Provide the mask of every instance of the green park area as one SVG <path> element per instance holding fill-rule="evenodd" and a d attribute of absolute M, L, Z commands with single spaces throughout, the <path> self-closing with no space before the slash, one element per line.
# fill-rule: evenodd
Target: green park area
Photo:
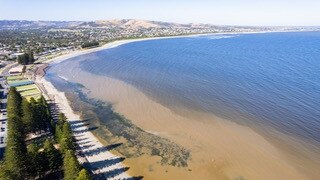
<path fill-rule="evenodd" d="M 8 122 L 7 120 L 8 132 L 7 145 L 4 152 L 4 158 L 0 165 L 0 180 L 6 180 L 50 179 L 81 180 L 90 180 L 91 178 L 89 172 L 78 162 L 76 155 L 76 146 L 73 140 L 73 135 L 70 125 L 67 121 L 67 117 L 62 113 L 54 120 L 49 107 L 49 106 L 44 97 L 30 101 L 21 98 L 21 94 L 14 87 L 10 87 L 7 104 Z M 26 137 L 32 137 L 27 139 Z"/>
<path fill-rule="evenodd" d="M 26 79 L 22 76 L 24 75 L 16 75 L 14 76 L 9 76 L 7 77 L 7 81 L 15 81 L 23 79 Z"/>
<path fill-rule="evenodd" d="M 41 92 L 35 84 L 31 81 L 26 78 L 22 75 L 17 75 L 19 76 L 8 76 L 7 78 L 7 82 L 9 86 L 17 87 L 16 88 L 16 90 L 20 93 L 22 97 L 24 97 L 28 100 L 29 100 L 33 97 L 35 99 L 37 99 L 41 97 Z"/>
<path fill-rule="evenodd" d="M 23 91 L 37 89 L 37 86 L 35 84 L 32 84 L 28 85 L 20 86 L 16 87 L 16 90 L 20 92 Z"/>

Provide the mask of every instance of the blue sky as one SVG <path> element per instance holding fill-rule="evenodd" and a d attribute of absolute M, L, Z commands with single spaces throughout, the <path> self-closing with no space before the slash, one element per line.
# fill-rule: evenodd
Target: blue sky
<path fill-rule="evenodd" d="M 156 0 L 67 0 L 0 0 L 0 19 L 21 20 L 97 20 L 130 18 L 132 19 L 158 20 L 162 21 L 186 23 L 208 23 L 222 25 L 295 25 L 320 26 L 320 0 Z"/>

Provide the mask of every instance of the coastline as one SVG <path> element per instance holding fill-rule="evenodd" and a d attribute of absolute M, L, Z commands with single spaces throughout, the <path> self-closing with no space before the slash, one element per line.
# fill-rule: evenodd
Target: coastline
<path fill-rule="evenodd" d="M 151 37 L 144 38 L 128 39 L 121 40 L 117 40 L 110 42 L 107 43 L 101 46 L 96 47 L 87 49 L 82 49 L 68 52 L 65 54 L 60 55 L 51 59 L 41 61 L 39 62 L 50 63 L 58 63 L 71 58 L 82 55 L 91 53 L 108 49 L 117 47 L 118 46 L 126 44 L 135 42 L 152 40 L 165 39 L 178 38 L 195 37 L 213 35 L 227 35 L 248 34 L 252 34 L 271 33 L 292 32 L 296 32 L 294 31 L 258 31 L 256 32 L 228 32 L 214 33 L 194 34 L 187 35 L 171 36 Z"/>
<path fill-rule="evenodd" d="M 122 162 L 124 158 L 114 154 L 109 150 L 113 150 L 112 145 L 106 147 L 90 132 L 90 128 L 87 126 L 86 121 L 81 119 L 79 115 L 75 113 L 71 107 L 69 102 L 64 92 L 61 92 L 54 87 L 52 83 L 48 81 L 42 76 L 36 76 L 35 82 L 41 89 L 45 98 L 48 100 L 53 100 L 53 102 L 61 112 L 65 114 L 71 126 L 76 142 L 78 146 L 77 150 L 78 154 L 77 157 L 80 163 L 93 173 L 93 177 L 98 178 L 106 177 L 108 179 L 121 179 L 134 178 L 126 172 L 129 168 Z"/>
<path fill-rule="evenodd" d="M 43 63 L 47 63 L 40 73 L 35 73 L 34 76 L 35 83 L 39 86 L 43 93 L 46 99 L 54 99 L 54 103 L 56 103 L 61 110 L 66 116 L 71 125 L 72 130 L 74 131 L 76 142 L 80 149 L 79 150 L 82 156 L 78 156 L 78 160 L 89 169 L 93 172 L 94 175 L 99 176 L 102 174 L 108 175 L 114 171 L 117 173 L 111 177 L 108 177 L 108 179 L 124 179 L 129 178 L 138 179 L 142 176 L 135 177 L 130 175 L 126 172 L 129 168 L 122 162 L 125 158 L 119 156 L 118 153 L 107 150 L 105 152 L 105 146 L 101 142 L 100 138 L 91 133 L 89 128 L 86 123 L 72 108 L 69 101 L 66 96 L 64 92 L 60 92 L 51 82 L 45 79 L 45 75 L 48 68 L 50 68 L 50 64 L 59 63 L 68 59 L 79 56 L 107 49 L 116 47 L 128 43 L 149 40 L 172 38 L 198 36 L 198 34 L 195 35 L 161 37 L 147 38 L 124 40 L 120 40 L 104 44 L 104 45 L 99 47 L 81 50 L 72 51 L 54 58 L 48 60 L 40 61 Z M 101 166 L 101 161 L 105 161 L 107 160 L 116 160 L 115 164 Z M 99 155 L 92 155 L 91 153 L 87 154 L 86 152 L 95 151 L 94 149 L 100 150 Z M 100 165 L 97 167 L 92 166 L 92 162 Z M 81 141 L 86 140 L 85 143 Z M 122 170 L 121 173 L 117 171 Z M 89 146 L 89 149 L 85 148 Z M 133 174 L 137 174 L 134 171 Z"/>
<path fill-rule="evenodd" d="M 90 89 L 89 98 L 98 99 L 104 102 L 107 101 L 112 103 L 114 110 L 132 121 L 135 125 L 152 134 L 169 139 L 191 151 L 191 159 L 188 164 L 188 168 L 177 168 L 169 166 L 162 166 L 157 163 L 158 159 L 154 156 L 145 156 L 126 159 L 134 173 L 142 173 L 148 179 L 152 179 L 152 177 L 175 179 L 193 179 L 196 177 L 202 179 L 214 178 L 221 179 L 232 179 L 242 177 L 248 179 L 308 179 L 306 176 L 296 169 L 286 157 L 286 156 L 263 137 L 248 127 L 243 126 L 214 116 L 195 112 L 187 111 L 183 113 L 190 115 L 189 118 L 177 114 L 170 109 L 158 103 L 134 87 L 121 81 L 106 77 L 94 75 L 84 72 L 74 72 L 78 78 L 79 73 L 81 73 L 80 77 L 91 77 L 86 80 L 81 81 L 80 84 L 84 84 L 86 88 Z M 88 80 L 94 78 L 103 85 L 97 87 L 95 83 Z M 108 89 L 108 91 L 102 91 L 102 87 Z M 142 111 L 150 108 L 154 111 Z M 150 172 L 148 166 L 151 166 L 153 171 Z M 96 86 L 96 90 L 91 88 Z"/>
<path fill-rule="evenodd" d="M 206 174 L 201 178 L 205 178 L 209 177 L 207 173 L 213 170 L 222 174 L 215 174 L 214 177 L 225 178 L 243 177 L 242 176 L 256 179 L 260 179 L 263 175 L 267 178 L 289 177 L 298 179 L 302 178 L 305 179 L 306 177 L 298 173 L 291 165 L 287 164 L 285 159 L 281 156 L 279 152 L 261 136 L 249 128 L 240 126 L 234 123 L 225 122 L 217 119 L 214 125 L 205 120 L 196 126 L 200 129 L 205 131 L 209 134 L 214 129 L 220 132 L 215 134 L 215 137 L 222 137 L 223 134 L 227 132 L 227 136 L 234 137 L 240 136 L 242 140 L 239 145 L 239 139 L 228 140 L 241 146 L 238 147 L 246 148 L 242 146 L 249 146 L 249 149 L 237 149 L 237 151 L 246 152 L 250 152 L 252 156 L 258 155 L 260 153 L 270 156 L 274 156 L 275 159 L 269 161 L 276 161 L 275 164 L 270 163 L 266 166 L 259 164 L 261 167 L 274 169 L 278 167 L 277 173 L 271 175 L 264 171 L 263 168 L 254 170 L 259 171 L 261 176 L 255 176 L 249 172 L 243 173 L 242 169 L 237 167 L 236 171 L 233 166 L 239 166 L 233 164 L 233 165 L 228 162 L 232 160 L 232 155 L 243 156 L 243 161 L 247 161 L 249 167 L 251 162 L 253 165 L 255 161 L 253 157 L 248 161 L 246 155 L 241 153 L 236 155 L 235 148 L 231 149 L 227 149 L 235 146 L 230 143 L 225 147 L 226 151 L 231 151 L 235 154 L 229 154 L 230 158 L 226 162 L 224 157 L 220 157 L 215 154 L 221 155 L 225 152 L 219 152 L 220 150 L 213 150 L 213 152 L 206 152 L 215 158 L 208 160 L 202 159 L 206 156 L 199 157 L 199 164 L 193 166 L 192 171 L 199 170 L 202 174 Z M 110 83 L 109 88 L 113 91 L 119 91 L 117 94 L 126 94 L 126 98 L 136 97 L 135 101 L 142 97 L 143 101 L 148 101 L 154 107 L 158 107 L 158 110 L 160 110 L 166 114 L 174 114 L 171 110 L 156 103 L 151 100 L 138 90 L 128 84 L 110 78 L 105 81 Z M 173 128 L 170 134 L 169 132 L 161 133 L 163 131 L 170 131 L 166 129 L 156 129 L 159 127 L 154 127 L 154 123 L 158 120 L 156 119 L 150 124 L 147 119 L 137 115 L 132 114 L 133 110 L 127 111 L 126 110 L 125 104 L 120 105 L 118 104 L 115 110 L 131 120 L 141 128 L 168 138 L 173 138 L 171 133 L 175 130 Z M 176 37 L 163 37 L 161 38 L 150 38 L 131 40 L 124 40 L 112 42 L 96 48 L 76 52 L 55 58 L 46 62 L 54 63 L 58 63 L 64 60 L 81 55 L 115 47 L 123 44 L 140 41 L 167 38 L 178 38 Z M 256 142 L 269 151 L 267 153 L 259 148 L 258 154 L 253 150 L 258 147 L 251 147 L 252 146 L 249 141 Z M 183 120 L 179 118 L 179 123 L 175 124 L 178 126 L 182 123 L 188 122 L 189 126 L 188 125 L 189 130 L 193 126 L 191 121 Z M 176 138 L 175 140 L 184 145 L 188 146 L 185 138 L 180 138 L 180 140 Z M 223 142 L 215 141 L 216 145 L 212 145 L 212 147 L 218 148 L 217 145 L 227 145 Z M 115 99 L 116 94 L 112 94 L 111 95 L 108 100 L 118 101 L 117 96 Z M 143 161 L 140 158 L 139 162 L 147 161 L 149 157 L 144 157 Z M 281 176 L 282 170 L 284 170 L 287 176 Z M 228 172 L 226 174 L 222 173 L 222 168 Z M 135 165 L 133 164 L 139 165 L 130 160 L 130 164 Z M 183 171 L 178 174 L 182 175 L 186 171 Z M 175 171 L 175 169 L 168 168 L 169 170 Z M 155 116 L 150 114 L 146 117 Z M 212 144 L 209 141 L 204 143 Z M 163 116 L 162 119 L 166 119 L 171 116 L 164 118 Z M 208 167 L 212 167 L 209 169 L 203 169 Z M 220 33 L 224 35 L 229 33 Z M 191 35 L 195 37 L 200 35 Z M 200 164 L 202 163 L 206 164 L 206 166 Z M 231 172 L 227 170 L 232 168 Z M 185 36 L 177 36 L 180 37 L 187 37 Z M 190 174 L 195 175 L 195 172 Z M 65 98 L 63 102 L 67 101 Z M 169 122 L 165 122 L 170 124 L 174 128 Z M 207 126 L 204 130 L 204 126 Z M 180 135 L 184 133 L 182 131 Z M 192 176 L 188 178 L 192 179 Z M 192 148 L 191 146 L 187 148 Z"/>

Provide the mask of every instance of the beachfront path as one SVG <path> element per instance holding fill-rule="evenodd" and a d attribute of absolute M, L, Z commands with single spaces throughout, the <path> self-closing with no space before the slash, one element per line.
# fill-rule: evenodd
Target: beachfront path
<path fill-rule="evenodd" d="M 93 172 L 95 177 L 101 178 L 106 177 L 104 178 L 112 180 L 125 179 L 132 179 L 126 172 L 129 168 L 125 166 L 122 162 L 124 158 L 117 156 L 113 154 L 109 151 L 113 147 L 106 147 L 101 143 L 97 139 L 88 128 L 85 121 L 80 120 L 80 115 L 75 114 L 68 102 L 67 98 L 63 92 L 59 92 L 53 85 L 42 77 L 37 77 L 36 82 L 40 87 L 45 97 L 50 100 L 54 100 L 54 101 L 60 112 L 64 113 L 68 119 L 74 134 L 77 143 L 79 147 L 78 150 L 79 154 L 78 159 L 84 166 Z"/>

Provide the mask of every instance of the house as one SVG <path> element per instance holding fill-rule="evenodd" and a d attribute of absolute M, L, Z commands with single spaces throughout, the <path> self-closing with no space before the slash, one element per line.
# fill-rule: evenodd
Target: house
<path fill-rule="evenodd" d="M 20 74 L 22 73 L 23 67 L 24 66 L 21 65 L 14 67 L 9 70 L 9 74 L 11 75 L 15 75 Z"/>
<path fill-rule="evenodd" d="M 19 57 L 18 56 L 25 54 L 23 53 L 12 53 L 14 54 L 10 54 L 9 58 L 11 59 L 15 59 Z"/>

